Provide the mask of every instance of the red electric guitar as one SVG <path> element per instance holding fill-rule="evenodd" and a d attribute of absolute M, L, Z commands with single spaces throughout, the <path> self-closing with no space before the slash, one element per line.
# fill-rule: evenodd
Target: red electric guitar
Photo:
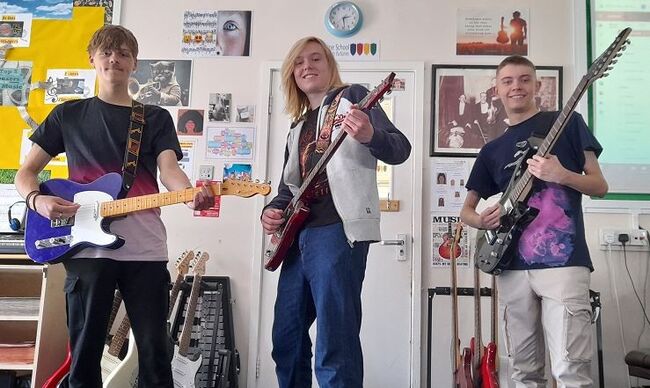
<path fill-rule="evenodd" d="M 453 245 L 453 252 L 456 258 L 461 254 L 461 247 L 457 244 L 453 244 L 453 235 L 452 231 L 451 222 L 448 222 L 448 230 L 446 234 L 446 239 L 443 235 L 443 242 L 438 248 L 438 252 L 441 257 L 448 260 L 451 258 L 452 248 Z"/>
<path fill-rule="evenodd" d="M 474 384 L 472 378 L 472 356 L 470 348 L 467 347 L 463 349 L 462 356 L 460 354 L 460 342 L 458 330 L 458 309 L 457 276 L 456 257 L 457 259 L 457 249 L 461 236 L 463 227 L 461 222 L 456 223 L 456 229 L 453 235 L 449 232 L 450 249 L 451 281 L 451 291 L 450 289 L 452 312 L 452 352 L 453 358 L 452 362 L 453 382 L 452 384 L 454 388 L 474 388 Z M 451 221 L 448 224 L 448 230 L 451 231 Z"/>
<path fill-rule="evenodd" d="M 495 327 L 495 322 L 496 316 L 494 308 L 497 306 L 494 298 L 492 305 L 492 341 L 484 348 L 482 341 L 481 304 L 480 277 L 479 267 L 475 264 L 474 269 L 474 279 L 475 337 L 471 339 L 470 347 L 472 352 L 472 370 L 473 380 L 476 388 L 498 388 L 499 386 L 495 362 L 497 354 L 497 349 L 494 342 L 496 337 Z M 496 283 L 493 276 L 493 291 Z"/>
<path fill-rule="evenodd" d="M 42 388 L 56 388 L 60 387 L 63 381 L 67 380 L 72 360 L 70 347 L 68 343 L 67 355 L 65 360 L 59 367 L 43 384 Z M 120 292 L 116 290 L 109 319 L 108 327 L 110 328 L 114 321 L 122 301 L 122 297 Z"/>
<path fill-rule="evenodd" d="M 492 293 L 491 298 L 492 302 L 491 311 L 491 342 L 487 344 L 485 351 L 481 360 L 480 368 L 480 372 L 482 383 L 482 388 L 498 388 L 499 386 L 498 370 L 497 366 L 498 350 L 497 340 L 498 336 L 498 325 L 497 321 L 498 303 L 497 295 L 496 276 L 492 275 Z"/>
<path fill-rule="evenodd" d="M 311 199 L 322 189 L 321 174 L 324 170 L 326 165 L 346 137 L 348 132 L 341 130 L 325 151 L 319 161 L 304 180 L 298 192 L 283 212 L 285 222 L 271 238 L 270 244 L 265 254 L 266 258 L 265 268 L 270 271 L 274 271 L 281 265 L 294 241 L 297 234 L 306 220 L 310 212 L 308 206 Z M 390 92 L 396 74 L 392 72 L 385 79 L 357 104 L 361 110 L 371 109 L 385 94 Z"/>

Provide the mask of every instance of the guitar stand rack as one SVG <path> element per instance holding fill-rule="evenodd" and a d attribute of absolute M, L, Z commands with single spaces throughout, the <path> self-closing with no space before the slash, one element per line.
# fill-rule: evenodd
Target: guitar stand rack
<path fill-rule="evenodd" d="M 197 388 L 238 388 L 239 354 L 235 347 L 232 314 L 229 277 L 219 276 L 203 276 L 201 280 L 200 295 L 193 324 L 190 345 L 191 352 L 195 354 L 200 351 L 203 358 L 195 380 Z M 178 339 L 182 328 L 182 324 L 185 320 L 187 305 L 194 277 L 186 276 L 181 288 L 182 293 L 179 298 L 179 306 L 175 315 L 171 332 L 174 339 Z"/>
<path fill-rule="evenodd" d="M 591 307 L 592 307 L 592 323 L 596 324 L 597 351 L 599 388 L 604 388 L 603 354 L 602 345 L 602 326 L 601 311 L 600 292 L 589 290 Z M 451 296 L 451 287 L 434 287 L 427 289 L 428 296 L 427 307 L 427 381 L 426 387 L 431 388 L 431 361 L 432 309 L 433 297 L 436 295 Z M 457 287 L 457 296 L 474 296 L 474 287 Z M 488 287 L 479 288 L 481 297 L 492 297 L 492 289 Z"/>

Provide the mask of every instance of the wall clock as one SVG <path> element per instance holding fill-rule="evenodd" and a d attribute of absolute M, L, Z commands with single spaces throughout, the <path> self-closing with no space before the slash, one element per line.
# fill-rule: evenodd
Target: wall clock
<path fill-rule="evenodd" d="M 354 3 L 350 1 L 341 1 L 331 5 L 326 12 L 325 17 L 325 24 L 328 31 L 333 35 L 339 37 L 348 37 L 353 35 L 359 31 L 362 25 L 363 20 L 360 8 Z"/>

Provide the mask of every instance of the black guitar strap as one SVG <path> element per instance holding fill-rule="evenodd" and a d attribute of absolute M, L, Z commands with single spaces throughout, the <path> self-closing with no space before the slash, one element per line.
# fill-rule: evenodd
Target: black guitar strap
<path fill-rule="evenodd" d="M 130 119 L 130 125 L 127 140 L 123 165 L 122 172 L 122 188 L 117 198 L 125 198 L 128 192 L 134 183 L 138 161 L 142 135 L 145 123 L 144 118 L 145 116 L 144 105 L 136 100 L 132 100 L 132 109 Z"/>

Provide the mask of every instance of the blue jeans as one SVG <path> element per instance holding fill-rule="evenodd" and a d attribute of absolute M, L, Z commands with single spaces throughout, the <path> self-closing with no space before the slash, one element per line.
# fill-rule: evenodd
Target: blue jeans
<path fill-rule="evenodd" d="M 315 358 L 315 372 L 320 388 L 340 387 L 361 388 L 363 380 L 363 359 L 359 335 L 362 317 L 361 306 L 361 292 L 365 271 L 369 242 L 356 242 L 352 248 L 347 240 L 341 222 L 331 225 L 302 229 L 289 257 L 283 263 L 279 280 L 272 337 L 273 343 L 272 356 L 276 364 L 276 372 L 280 388 L 294 387 L 299 388 L 311 387 L 312 376 L 311 371 L 312 344 L 308 330 L 316 319 L 317 327 Z"/>

